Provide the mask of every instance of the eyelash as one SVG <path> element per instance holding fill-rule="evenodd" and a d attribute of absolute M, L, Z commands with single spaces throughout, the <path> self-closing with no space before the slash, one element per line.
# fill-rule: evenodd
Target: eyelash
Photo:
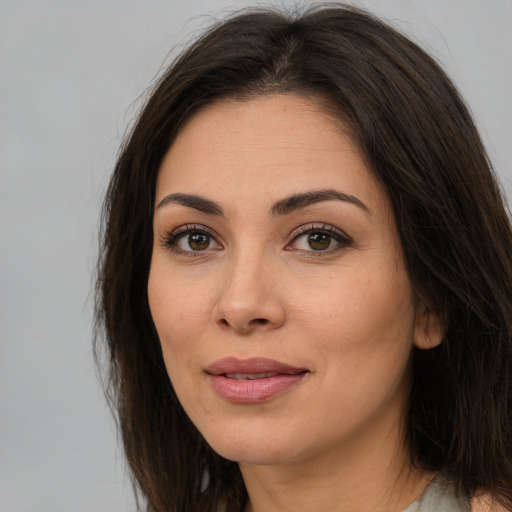
<path fill-rule="evenodd" d="M 189 257 L 194 257 L 203 256 L 202 253 L 207 252 L 207 248 L 203 251 L 183 250 L 177 245 L 181 238 L 185 237 L 186 235 L 197 234 L 204 235 L 215 241 L 215 234 L 205 226 L 196 224 L 187 224 L 177 228 L 171 232 L 165 234 L 161 243 L 162 246 L 170 249 L 176 253 L 182 255 Z"/>
<path fill-rule="evenodd" d="M 315 234 L 327 235 L 330 239 L 335 241 L 336 245 L 323 250 L 305 249 L 297 249 L 297 250 L 310 256 L 317 257 L 325 256 L 343 248 L 351 246 L 353 242 L 347 235 L 340 230 L 328 224 L 323 223 L 321 224 L 308 224 L 298 227 L 292 234 L 292 238 L 290 242 L 286 244 L 285 250 L 290 251 L 294 249 L 292 245 L 296 243 L 300 238 L 306 235 Z M 183 250 L 178 246 L 178 242 L 184 237 L 188 235 L 195 234 L 205 235 L 218 244 L 215 233 L 203 225 L 193 224 L 186 224 L 175 229 L 175 230 L 165 234 L 160 245 L 171 250 L 175 253 L 189 257 L 197 257 L 204 256 L 204 253 L 210 252 L 208 247 L 203 250 L 196 251 L 192 250 Z"/>
<path fill-rule="evenodd" d="M 340 230 L 329 224 L 321 223 L 323 224 L 309 224 L 298 227 L 294 232 L 291 242 L 286 245 L 285 250 L 293 250 L 292 244 L 296 243 L 298 239 L 306 235 L 317 234 L 326 235 L 336 242 L 335 247 L 330 247 L 324 250 L 316 250 L 312 249 L 306 250 L 296 249 L 302 252 L 306 253 L 310 256 L 317 257 L 321 257 L 332 253 L 344 248 L 349 247 L 353 244 L 351 238 Z"/>

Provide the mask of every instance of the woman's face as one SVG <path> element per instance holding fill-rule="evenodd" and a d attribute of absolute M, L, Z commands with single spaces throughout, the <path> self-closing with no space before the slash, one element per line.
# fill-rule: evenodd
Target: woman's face
<path fill-rule="evenodd" d="M 369 171 L 360 153 L 340 126 L 310 102 L 293 95 L 272 95 L 246 101 L 223 100 L 199 112 L 184 126 L 162 162 L 157 181 L 154 220 L 154 244 L 148 287 L 151 312 L 161 342 L 166 368 L 181 404 L 208 443 L 224 457 L 249 464 L 284 464 L 324 457 L 344 457 L 350 450 L 400 439 L 410 380 L 410 357 L 414 338 L 420 329 L 411 283 L 405 270 L 394 219 L 386 194 Z"/>

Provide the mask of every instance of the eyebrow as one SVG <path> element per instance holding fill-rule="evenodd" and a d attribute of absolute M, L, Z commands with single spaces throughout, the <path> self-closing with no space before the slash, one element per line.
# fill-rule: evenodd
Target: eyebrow
<path fill-rule="evenodd" d="M 352 204 L 360 208 L 371 215 L 371 211 L 361 200 L 354 196 L 331 189 L 322 189 L 324 190 L 311 191 L 290 196 L 279 201 L 274 204 L 271 209 L 271 215 L 284 215 L 301 208 L 317 203 L 325 201 L 336 200 Z"/>
<path fill-rule="evenodd" d="M 224 215 L 222 208 L 215 202 L 196 195 L 185 194 L 181 193 L 175 193 L 166 196 L 161 200 L 157 206 L 158 209 L 172 203 L 181 205 L 187 207 L 193 208 L 202 212 L 209 214 L 220 216 Z"/>
<path fill-rule="evenodd" d="M 323 190 L 310 191 L 293 195 L 278 201 L 271 208 L 270 213 L 274 216 L 285 215 L 291 212 L 304 207 L 321 202 L 335 200 L 350 203 L 360 208 L 371 215 L 371 211 L 361 200 L 354 196 L 331 189 L 321 189 Z M 169 204 L 178 204 L 183 206 L 192 208 L 205 213 L 220 216 L 224 215 L 222 208 L 215 202 L 202 197 L 195 195 L 180 193 L 176 193 L 165 196 L 158 204 L 157 210 Z"/>

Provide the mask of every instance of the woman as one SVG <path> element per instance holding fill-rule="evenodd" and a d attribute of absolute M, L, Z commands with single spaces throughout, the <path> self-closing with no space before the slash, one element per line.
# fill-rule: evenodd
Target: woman
<path fill-rule="evenodd" d="M 106 198 L 98 290 L 98 315 L 109 351 L 110 396 L 117 413 L 133 482 L 151 511 L 356 511 L 501 510 L 512 507 L 512 386 L 511 231 L 509 219 L 482 144 L 465 105 L 440 67 L 412 42 L 364 11 L 330 4 L 293 17 L 272 10 L 244 12 L 212 28 L 181 55 L 158 82 L 122 150 Z"/>

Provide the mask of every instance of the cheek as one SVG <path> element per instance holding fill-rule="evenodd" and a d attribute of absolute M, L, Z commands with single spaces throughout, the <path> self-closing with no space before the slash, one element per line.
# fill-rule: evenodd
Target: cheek
<path fill-rule="evenodd" d="M 159 337 L 165 366 L 169 377 L 180 402 L 190 403 L 189 393 L 195 387 L 189 379 L 194 372 L 190 370 L 196 366 L 198 332 L 203 330 L 205 305 L 196 291 L 185 286 L 178 282 L 175 276 L 173 277 L 164 272 L 155 265 L 151 269 L 148 284 L 148 296 L 151 314 Z"/>
<path fill-rule="evenodd" d="M 198 293 L 197 288 L 181 282 L 175 273 L 170 271 L 155 263 L 151 268 L 148 283 L 148 295 L 150 310 L 160 341 L 165 364 L 170 377 L 176 374 L 179 369 L 188 368 L 193 364 L 194 349 L 199 338 L 198 334 L 204 330 L 204 324 L 210 316 L 208 312 L 210 308 L 208 299 L 204 294 Z"/>
<path fill-rule="evenodd" d="M 321 366 L 326 379 L 326 388 L 331 390 L 331 399 L 337 401 L 339 393 L 347 393 L 343 400 L 355 407 L 364 407 L 367 401 L 377 400 L 377 396 L 392 394 L 403 385 L 410 359 L 413 343 L 415 313 L 412 289 L 406 276 L 391 271 L 387 274 L 381 270 L 371 277 L 351 276 L 325 287 L 321 290 L 313 288 L 307 293 L 294 298 L 298 306 L 293 310 L 300 311 L 301 323 L 314 351 L 321 357 Z M 343 382 L 342 391 L 339 382 Z"/>
<path fill-rule="evenodd" d="M 310 300 L 315 310 L 308 320 L 308 327 L 315 351 L 321 355 L 327 403 L 343 403 L 338 416 L 331 418 L 332 409 L 320 416 L 323 422 L 336 421 L 340 429 L 353 421 L 353 427 L 358 428 L 358 422 L 378 413 L 391 402 L 401 408 L 408 392 L 408 379 L 414 327 L 414 307 L 411 288 L 408 282 L 403 280 L 374 279 L 370 282 L 353 282 L 344 292 L 334 293 L 326 297 L 311 295 Z M 351 411 L 351 420 L 347 420 L 346 411 Z M 310 319 L 315 318 L 324 320 L 320 322 Z"/>
<path fill-rule="evenodd" d="M 385 276 L 382 272 L 369 279 L 362 279 L 355 276 L 348 276 L 341 280 L 333 280 L 322 287 L 295 288 L 296 293 L 290 298 L 291 306 L 289 310 L 302 317 L 300 321 L 308 326 L 308 331 L 314 335 L 319 341 L 326 338 L 340 340 L 340 345 L 359 342 L 362 346 L 378 339 L 380 343 L 398 338 L 406 338 L 411 342 L 414 325 L 414 306 L 412 289 L 406 276 L 395 275 Z"/>
<path fill-rule="evenodd" d="M 176 339 L 186 337 L 189 331 L 193 331 L 193 326 L 203 323 L 210 316 L 205 314 L 210 308 L 210 303 L 204 282 L 196 282 L 197 280 L 181 278 L 179 272 L 174 271 L 171 266 L 160 260 L 156 259 L 151 266 L 148 282 L 148 297 L 152 317 L 158 332 L 162 336 L 162 341 L 171 334 L 176 334 L 180 337 L 172 336 Z"/>

